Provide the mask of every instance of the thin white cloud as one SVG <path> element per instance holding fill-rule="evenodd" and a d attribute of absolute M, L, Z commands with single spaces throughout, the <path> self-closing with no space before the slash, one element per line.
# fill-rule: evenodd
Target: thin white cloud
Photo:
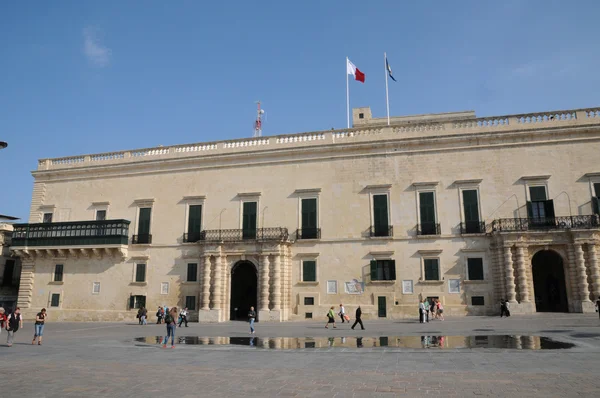
<path fill-rule="evenodd" d="M 111 54 L 111 50 L 101 42 L 99 29 L 92 27 L 87 27 L 83 30 L 84 44 L 84 54 L 92 65 L 102 68 L 107 66 L 110 64 Z"/>

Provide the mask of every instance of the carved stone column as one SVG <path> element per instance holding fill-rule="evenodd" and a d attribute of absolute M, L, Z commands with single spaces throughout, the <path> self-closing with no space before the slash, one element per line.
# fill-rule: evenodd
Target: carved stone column
<path fill-rule="evenodd" d="M 592 295 L 595 300 L 600 296 L 600 270 L 598 264 L 596 244 L 591 242 L 588 246 L 588 253 L 589 265 L 592 281 L 593 293 Z"/>
<path fill-rule="evenodd" d="M 260 311 L 269 311 L 269 260 L 268 255 L 260 255 L 260 266 L 261 286 L 261 290 Z"/>
<path fill-rule="evenodd" d="M 221 264 L 221 268 L 222 276 L 221 283 L 222 281 L 221 290 L 221 308 L 223 309 L 221 317 L 223 322 L 227 320 L 228 297 L 227 296 L 227 283 L 228 279 L 227 274 L 227 256 L 223 254 L 220 256 Z"/>
<path fill-rule="evenodd" d="M 202 297 L 202 310 L 209 310 L 210 306 L 210 290 L 211 268 L 211 264 L 210 255 L 204 256 L 203 276 Z"/>
<path fill-rule="evenodd" d="M 21 268 L 21 274 L 19 286 L 17 302 L 17 306 L 22 310 L 29 308 L 31 308 L 33 292 L 35 271 L 35 264 L 33 258 L 29 257 L 22 259 Z"/>
<path fill-rule="evenodd" d="M 511 303 L 516 303 L 516 296 L 514 276 L 512 256 L 511 246 L 504 246 L 504 264 L 505 268 L 506 290 L 506 299 Z"/>
<path fill-rule="evenodd" d="M 215 268 L 213 286 L 213 292 L 212 309 L 220 309 L 221 307 L 222 287 L 221 289 L 222 283 L 222 256 L 220 256 L 215 259 Z"/>
<path fill-rule="evenodd" d="M 584 255 L 581 243 L 577 243 L 574 245 L 576 260 L 576 264 L 578 276 L 578 282 L 580 297 L 581 302 L 590 302 L 589 297 L 589 290 L 585 265 L 584 260 Z"/>
<path fill-rule="evenodd" d="M 516 254 L 517 254 L 516 264 L 518 272 L 518 281 L 520 296 L 520 302 L 525 303 L 530 303 L 527 277 L 527 271 L 525 266 L 524 253 L 524 247 L 520 244 L 517 248 Z"/>
<path fill-rule="evenodd" d="M 280 254 L 276 254 L 274 258 L 273 269 L 273 292 L 271 300 L 271 306 L 273 310 L 281 310 L 281 258 Z"/>

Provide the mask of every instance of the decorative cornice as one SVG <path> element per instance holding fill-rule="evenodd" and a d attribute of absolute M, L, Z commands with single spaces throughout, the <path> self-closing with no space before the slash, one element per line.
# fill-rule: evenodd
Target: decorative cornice
<path fill-rule="evenodd" d="M 458 180 L 454 181 L 454 184 L 457 185 L 474 185 L 479 184 L 484 180 L 482 179 L 467 179 L 465 180 Z"/>
<path fill-rule="evenodd" d="M 436 255 L 442 253 L 443 250 L 441 249 L 430 249 L 426 250 L 418 250 L 417 252 L 422 255 Z"/>
<path fill-rule="evenodd" d="M 310 194 L 319 193 L 321 192 L 321 188 L 311 188 L 307 189 L 297 189 L 293 192 L 296 194 Z"/>
<path fill-rule="evenodd" d="M 377 259 L 387 259 L 393 256 L 395 252 L 396 251 L 370 251 L 369 254 L 370 255 L 374 258 Z"/>
<path fill-rule="evenodd" d="M 155 202 L 155 199 L 153 198 L 149 198 L 147 199 L 135 199 L 133 203 L 136 205 L 145 204 L 150 204 Z"/>
<path fill-rule="evenodd" d="M 247 192 L 245 193 L 238 193 L 237 196 L 240 197 L 244 198 L 245 197 L 259 197 L 261 196 L 261 192 Z"/>
<path fill-rule="evenodd" d="M 299 257 L 317 257 L 321 254 L 317 252 L 318 253 L 297 253 L 296 256 Z"/>
<path fill-rule="evenodd" d="M 206 199 L 206 195 L 198 195 L 196 196 L 184 196 L 183 199 L 185 201 L 204 200 Z"/>
<path fill-rule="evenodd" d="M 108 201 L 101 201 L 99 202 L 92 202 L 92 206 L 109 206 L 110 204 L 110 202 Z"/>
<path fill-rule="evenodd" d="M 431 182 L 413 182 L 412 185 L 413 186 L 417 188 L 424 187 L 431 187 L 436 186 L 440 183 L 438 181 L 435 181 Z"/>
<path fill-rule="evenodd" d="M 599 172 L 595 172 L 587 173 L 583 176 L 590 178 L 596 177 L 600 177 L 600 171 Z"/>
<path fill-rule="evenodd" d="M 523 176 L 522 175 L 521 180 L 526 181 L 534 181 L 538 180 L 539 181 L 546 180 L 550 179 L 551 175 L 534 175 L 532 176 Z"/>
<path fill-rule="evenodd" d="M 365 190 L 369 190 L 386 189 L 391 189 L 392 185 L 393 184 L 376 184 L 374 185 L 367 185 L 365 188 Z"/>

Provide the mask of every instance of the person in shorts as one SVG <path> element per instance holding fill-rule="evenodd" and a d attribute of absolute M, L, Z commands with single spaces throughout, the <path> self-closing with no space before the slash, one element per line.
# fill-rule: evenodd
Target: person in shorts
<path fill-rule="evenodd" d="M 33 339 L 31 344 L 34 345 L 37 338 L 37 343 L 38 345 L 42 345 L 42 339 L 45 322 L 47 316 L 45 308 L 41 308 L 43 309 L 36 315 L 35 324 L 35 330 Z"/>
<path fill-rule="evenodd" d="M 444 309 L 442 304 L 438 298 L 436 301 L 436 303 L 437 315 L 439 319 L 444 320 L 444 317 L 443 312 L 444 314 Z"/>

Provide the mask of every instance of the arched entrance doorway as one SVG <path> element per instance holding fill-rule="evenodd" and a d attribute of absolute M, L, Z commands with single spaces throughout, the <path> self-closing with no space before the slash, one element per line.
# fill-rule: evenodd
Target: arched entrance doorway
<path fill-rule="evenodd" d="M 532 259 L 532 269 L 536 309 L 539 312 L 568 312 L 567 295 L 565 281 L 565 276 L 562 257 L 557 253 L 551 250 L 542 250 L 535 254 Z"/>
<path fill-rule="evenodd" d="M 257 273 L 254 264 L 248 261 L 240 261 L 234 265 L 232 269 L 231 282 L 230 320 L 247 320 L 247 315 L 251 306 L 253 306 L 258 314 L 257 305 Z"/>

